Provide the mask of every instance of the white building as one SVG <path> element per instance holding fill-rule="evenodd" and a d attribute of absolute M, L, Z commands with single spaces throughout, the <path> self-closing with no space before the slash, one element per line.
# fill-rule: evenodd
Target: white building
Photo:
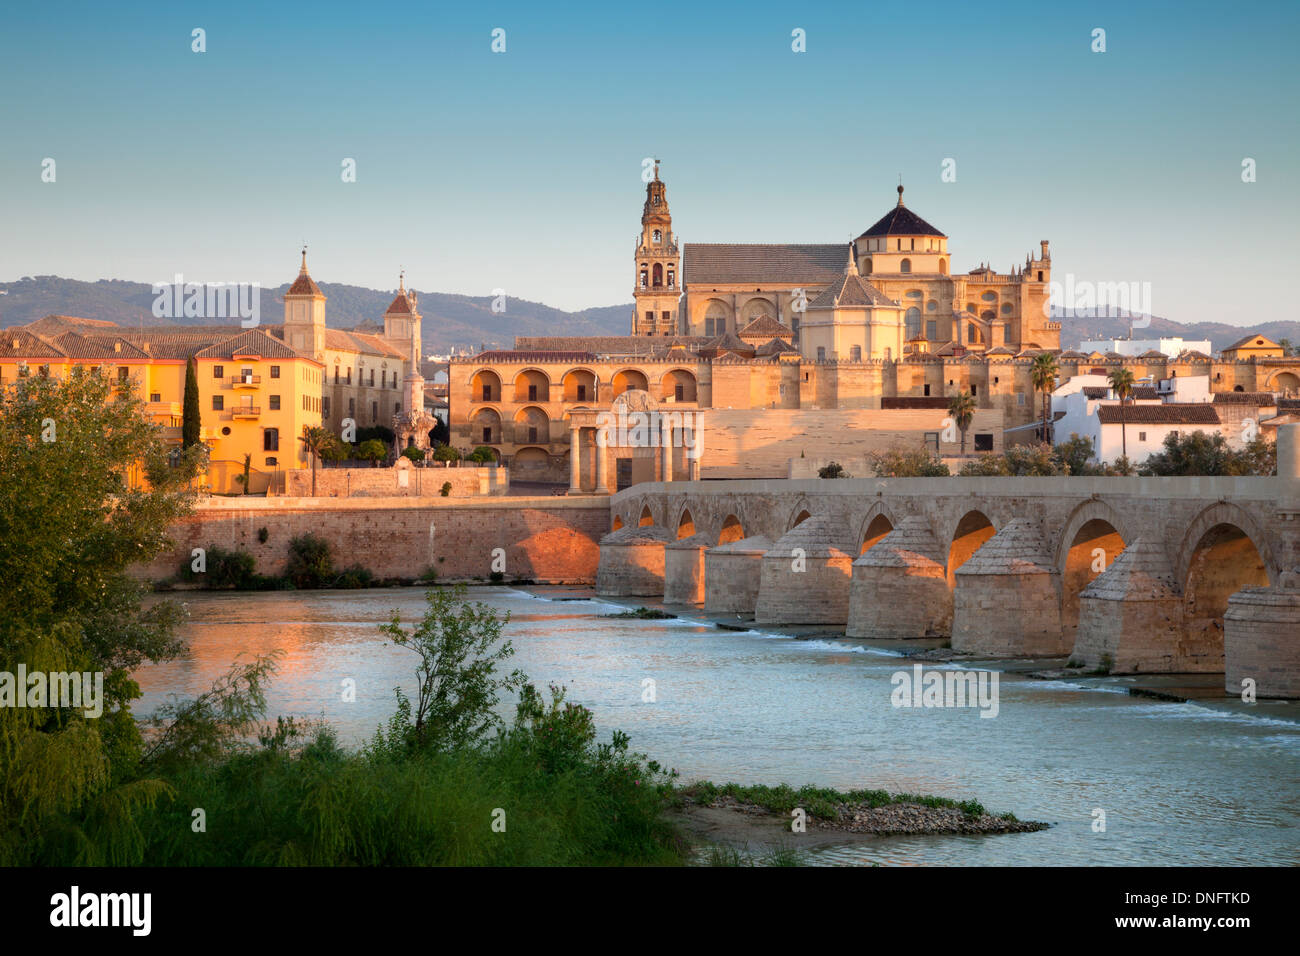
<path fill-rule="evenodd" d="M 1143 340 L 1131 339 L 1092 340 L 1081 342 L 1079 350 L 1086 354 L 1114 352 L 1127 357 L 1135 357 L 1149 351 L 1158 351 L 1172 359 L 1184 351 L 1191 350 L 1212 354 L 1212 344 L 1210 340 L 1185 340 L 1179 337 Z"/>

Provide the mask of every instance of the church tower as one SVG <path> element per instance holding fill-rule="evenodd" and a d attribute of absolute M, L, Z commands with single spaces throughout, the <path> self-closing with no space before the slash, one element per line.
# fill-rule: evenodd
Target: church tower
<path fill-rule="evenodd" d="M 306 247 L 302 252 L 302 262 L 299 275 L 285 295 L 284 328 L 284 339 L 290 347 L 323 363 L 324 357 L 326 332 L 325 311 L 326 297 L 308 273 L 306 261 Z"/>
<path fill-rule="evenodd" d="M 680 290 L 678 284 L 680 265 L 678 244 L 671 231 L 671 216 L 666 198 L 665 185 L 659 178 L 659 161 L 655 160 L 653 180 L 647 183 L 646 199 L 643 209 L 641 232 L 636 250 L 634 295 L 635 307 L 631 332 L 638 336 L 672 336 L 678 332 L 677 312 Z"/>
<path fill-rule="evenodd" d="M 399 291 L 383 316 L 384 327 L 383 338 L 392 346 L 405 354 L 412 349 L 417 357 L 421 355 L 421 316 L 418 312 L 416 292 L 404 289 L 404 271 L 399 278 Z"/>

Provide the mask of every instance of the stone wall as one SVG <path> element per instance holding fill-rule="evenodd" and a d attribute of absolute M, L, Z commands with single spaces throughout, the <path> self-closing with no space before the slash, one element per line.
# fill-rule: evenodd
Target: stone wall
<path fill-rule="evenodd" d="M 380 577 L 418 578 L 428 567 L 436 569 L 439 580 L 487 579 L 491 575 L 494 549 L 505 549 L 505 580 L 529 579 L 544 583 L 593 583 L 599 559 L 598 541 L 611 527 L 607 497 L 547 498 L 514 497 L 503 499 L 318 499 L 215 498 L 200 504 L 193 515 L 172 527 L 173 549 L 137 571 L 152 580 L 171 578 L 196 547 L 246 550 L 255 557 L 259 574 L 278 574 L 284 570 L 290 538 L 311 531 L 332 543 L 336 568 L 358 563 Z M 261 528 L 266 528 L 267 541 L 258 541 Z"/>
<path fill-rule="evenodd" d="M 509 469 L 497 466 L 445 467 L 438 465 L 414 468 L 400 459 L 396 465 L 364 468 L 318 468 L 316 472 L 316 498 L 340 498 L 441 497 L 441 488 L 446 482 L 451 484 L 449 498 L 507 495 L 509 486 Z M 284 497 L 312 497 L 312 474 L 310 469 L 292 469 L 284 473 Z"/>

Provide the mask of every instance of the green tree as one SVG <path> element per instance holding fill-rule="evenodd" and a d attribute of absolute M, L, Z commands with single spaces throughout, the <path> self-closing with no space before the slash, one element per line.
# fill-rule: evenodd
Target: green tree
<path fill-rule="evenodd" d="M 496 454 L 490 447 L 480 445 L 475 448 L 472 453 L 468 456 L 468 460 L 474 462 L 482 464 L 491 463 L 496 461 Z"/>
<path fill-rule="evenodd" d="M 1194 431 L 1185 433 L 1173 432 L 1165 437 L 1162 450 L 1149 456 L 1139 470 L 1139 474 L 1157 476 L 1228 476 L 1271 475 L 1276 472 L 1276 448 L 1262 438 L 1256 438 L 1239 452 L 1232 449 L 1222 434 Z"/>
<path fill-rule="evenodd" d="M 951 397 L 948 406 L 948 412 L 959 430 L 961 435 L 961 453 L 964 457 L 965 449 L 966 435 L 972 421 L 976 408 L 976 399 L 968 389 Z"/>
<path fill-rule="evenodd" d="M 358 458 L 373 462 L 381 461 L 388 455 L 388 449 L 380 439 L 370 439 L 360 443 L 357 447 L 356 454 Z"/>
<path fill-rule="evenodd" d="M 0 390 L 0 631 L 0 671 L 85 672 L 103 674 L 102 714 L 88 717 L 84 708 L 0 706 L 0 864 L 39 856 L 54 843 L 76 847 L 66 858 L 88 859 L 93 850 L 115 860 L 132 838 L 129 822 L 133 809 L 156 799 L 166 789 L 155 782 L 129 780 L 141 757 L 142 741 L 129 704 L 141 694 L 131 673 L 143 663 L 168 660 L 180 650 L 173 630 L 181 611 L 169 601 L 142 607 L 145 588 L 127 572 L 131 565 L 157 556 L 171 546 L 167 529 L 188 511 L 192 498 L 186 486 L 202 461 L 202 446 L 184 450 L 174 466 L 159 427 L 147 419 L 141 400 L 128 391 L 116 395 L 107 377 L 77 366 L 66 379 L 40 376 L 22 377 Z M 107 813 L 113 823 L 99 847 L 86 847 L 71 813 Z"/>
<path fill-rule="evenodd" d="M 1131 369 L 1124 367 L 1117 367 L 1110 372 L 1108 376 L 1109 384 L 1116 397 L 1120 401 L 1121 415 L 1122 455 L 1127 459 L 1126 436 L 1126 403 L 1132 392 L 1134 377 Z"/>
<path fill-rule="evenodd" d="M 312 497 L 316 496 L 317 486 L 316 475 L 317 461 L 336 439 L 328 429 L 318 426 L 312 426 L 304 425 L 302 434 L 299 439 L 303 444 L 308 453 L 311 467 L 312 487 Z"/>
<path fill-rule="evenodd" d="M 314 588 L 323 587 L 333 579 L 333 571 L 331 547 L 326 539 L 311 533 L 307 533 L 291 539 L 285 575 L 297 588 Z"/>
<path fill-rule="evenodd" d="M 951 474 L 948 466 L 932 454 L 927 448 L 921 447 L 912 448 L 894 447 L 884 451 L 870 454 L 869 459 L 875 477 L 920 477 L 947 476 Z"/>
<path fill-rule="evenodd" d="M 416 699 L 413 705 L 397 687 L 398 712 L 388 729 L 376 736 L 375 749 L 392 751 L 402 749 L 444 751 L 459 747 L 473 747 L 484 741 L 489 733 L 504 726 L 495 709 L 502 691 L 514 691 L 524 686 L 526 677 L 519 669 L 503 675 L 499 670 L 514 653 L 510 640 L 501 641 L 501 631 L 510 614 L 500 619 L 488 604 L 466 602 L 464 585 L 449 589 L 430 589 L 426 596 L 427 607 L 423 620 L 409 632 L 403 628 L 397 612 L 382 628 L 398 646 L 408 648 L 418 654 Z"/>
<path fill-rule="evenodd" d="M 1034 357 L 1031 372 L 1031 377 L 1034 388 L 1042 393 L 1042 416 L 1041 437 L 1044 442 L 1051 443 L 1050 421 L 1051 416 L 1050 395 L 1056 384 L 1059 368 L 1056 357 L 1052 353 L 1043 352 Z"/>
<path fill-rule="evenodd" d="M 201 417 L 196 362 L 192 355 L 187 362 L 184 391 L 182 425 L 182 448 L 187 449 L 199 443 L 201 439 Z"/>
<path fill-rule="evenodd" d="M 454 461 L 459 461 L 461 456 L 458 450 L 452 446 L 444 444 L 435 447 L 433 454 L 434 460 L 447 462 Z"/>

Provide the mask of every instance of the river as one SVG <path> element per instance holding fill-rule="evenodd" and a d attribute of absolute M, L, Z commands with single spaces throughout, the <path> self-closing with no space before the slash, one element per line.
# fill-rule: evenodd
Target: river
<path fill-rule="evenodd" d="M 911 663 L 855 640 L 801 640 L 772 632 L 723 630 L 697 616 L 665 621 L 602 618 L 624 608 L 596 600 L 565 600 L 561 590 L 484 587 L 470 593 L 511 616 L 504 633 L 515 642 L 514 662 L 538 685 L 564 684 L 570 699 L 592 708 L 603 741 L 615 727 L 631 735 L 632 747 L 680 771 L 682 779 L 883 789 L 978 800 L 990 810 L 1054 824 L 1037 833 L 976 837 L 888 837 L 866 844 L 820 850 L 812 858 L 825 864 L 950 865 L 1036 864 L 1119 865 L 1300 864 L 1300 703 L 1171 703 L 1129 696 L 1123 677 L 1075 683 L 1001 675 L 997 717 L 981 718 L 977 708 L 894 708 L 891 676 Z M 393 712 L 393 687 L 413 692 L 414 653 L 389 643 L 376 627 L 396 609 L 407 623 L 423 614 L 423 591 L 409 588 L 335 592 L 186 593 L 185 655 L 136 673 L 145 695 L 136 712 L 149 713 L 167 695 L 193 696 L 207 688 L 234 660 L 280 648 L 285 654 L 268 694 L 269 713 L 324 718 L 347 744 L 359 743 Z M 356 680 L 355 702 L 343 701 L 343 680 Z M 643 702 L 644 679 L 653 679 L 655 702 Z M 1095 827 L 1096 810 L 1105 812 L 1104 832 Z"/>

